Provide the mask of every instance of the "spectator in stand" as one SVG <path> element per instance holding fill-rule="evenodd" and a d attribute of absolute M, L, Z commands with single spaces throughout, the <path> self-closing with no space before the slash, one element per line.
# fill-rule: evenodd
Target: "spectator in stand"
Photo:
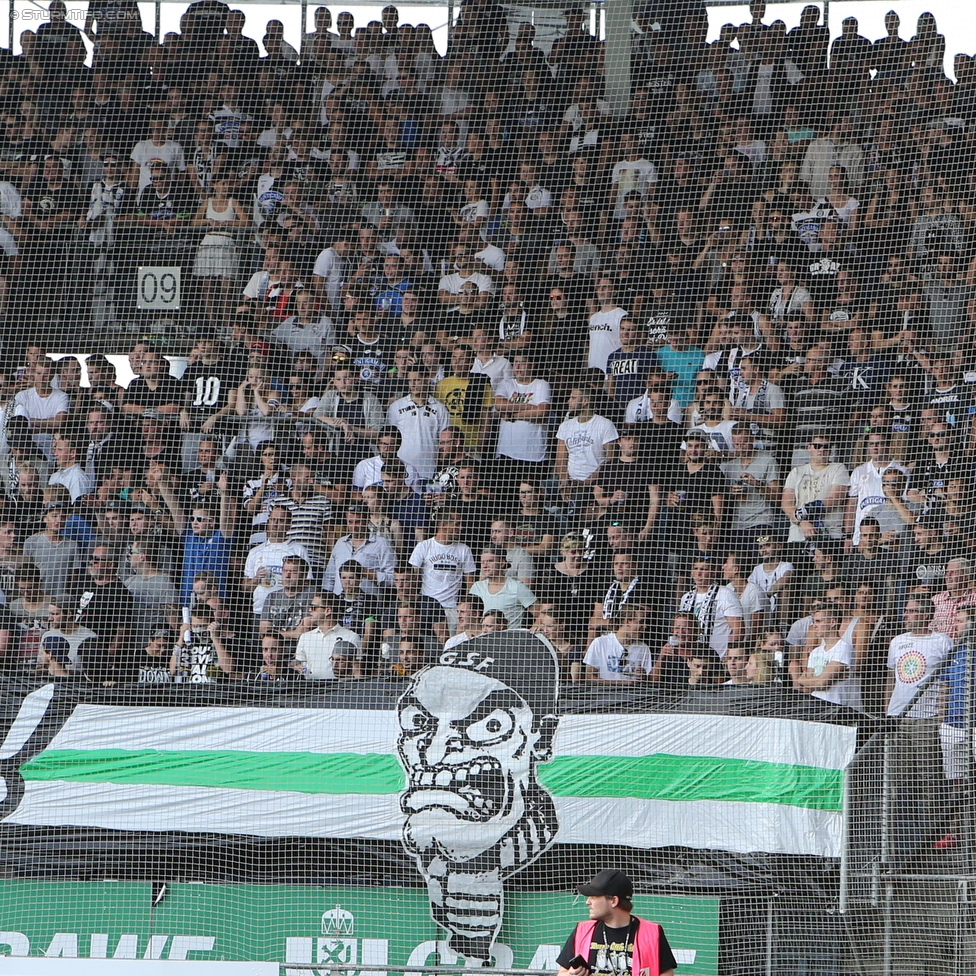
<path fill-rule="evenodd" d="M 902 821 L 894 839 L 895 849 L 905 853 L 919 843 L 905 833 L 922 831 L 923 842 L 931 832 L 936 837 L 941 811 L 941 764 L 939 734 L 939 682 L 925 680 L 935 674 L 952 651 L 954 638 L 931 629 L 934 607 L 928 596 L 912 594 L 906 600 L 903 615 L 906 632 L 892 639 L 888 650 L 887 716 L 901 718 L 892 737 L 892 787 L 899 798 L 912 800 L 918 821 L 914 823 Z"/>
<path fill-rule="evenodd" d="M 560 425 L 557 434 L 556 472 L 562 498 L 571 505 L 582 505 L 588 494 L 587 487 L 595 483 L 597 473 L 607 457 L 607 448 L 617 440 L 618 433 L 613 423 L 607 418 L 596 413 L 593 406 L 594 394 L 581 386 L 571 390 L 568 404 L 569 418 Z"/>
<path fill-rule="evenodd" d="M 52 503 L 45 508 L 43 516 L 43 530 L 29 537 L 24 544 L 24 555 L 38 570 L 45 590 L 58 599 L 65 599 L 72 589 L 76 576 L 85 568 L 79 544 L 63 536 L 68 517 L 68 507 L 63 503 Z"/>
<path fill-rule="evenodd" d="M 679 612 L 692 614 L 698 623 L 701 643 L 707 644 L 721 659 L 730 646 L 739 646 L 742 640 L 744 628 L 742 607 L 736 594 L 728 588 L 720 586 L 716 581 L 717 572 L 715 563 L 707 558 L 698 558 L 692 564 L 692 578 L 693 588 L 683 595 L 679 603 Z"/>
<path fill-rule="evenodd" d="M 108 685 L 129 680 L 132 663 L 131 650 L 132 629 L 136 614 L 136 604 L 129 592 L 119 581 L 117 562 L 107 546 L 97 545 L 91 551 L 85 576 L 80 580 L 73 609 L 76 622 L 92 631 L 96 635 L 86 650 L 85 673 L 91 681 Z"/>
<path fill-rule="evenodd" d="M 653 669 L 653 655 L 647 644 L 642 641 L 648 622 L 648 612 L 645 607 L 637 604 L 620 610 L 616 631 L 596 637 L 589 645 L 583 660 L 587 681 L 614 682 L 635 682 L 649 680 Z"/>
<path fill-rule="evenodd" d="M 426 375 L 419 369 L 411 369 L 407 376 L 410 392 L 407 396 L 393 402 L 387 410 L 387 424 L 395 427 L 400 431 L 402 442 L 397 456 L 406 464 L 413 464 L 421 478 L 429 479 L 435 474 L 438 451 L 439 435 L 450 426 L 450 419 L 447 409 L 429 393 Z"/>
<path fill-rule="evenodd" d="M 839 633 L 840 618 L 836 607 L 830 601 L 815 607 L 809 639 L 816 644 L 808 653 L 790 661 L 789 672 L 795 690 L 832 703 L 862 711 L 861 691 L 853 646 Z"/>
<path fill-rule="evenodd" d="M 460 593 L 469 591 L 475 582 L 476 565 L 470 548 L 459 541 L 461 532 L 461 519 L 459 513 L 451 507 L 439 511 L 436 517 L 436 530 L 433 536 L 418 544 L 409 557 L 409 564 L 421 578 L 421 592 L 422 618 L 427 625 L 432 626 L 439 639 L 444 642 L 457 628 L 456 608 Z"/>
<path fill-rule="evenodd" d="M 364 567 L 363 591 L 369 595 L 383 600 L 387 600 L 396 562 L 396 554 L 388 541 L 372 532 L 369 527 L 368 510 L 360 503 L 354 503 L 347 506 L 345 518 L 348 533 L 337 540 L 332 549 L 324 574 L 322 587 L 324 592 L 338 595 L 343 591 L 338 570 L 348 559 L 354 559 Z"/>
<path fill-rule="evenodd" d="M 309 567 L 310 557 L 303 544 L 288 540 L 291 523 L 291 514 L 286 507 L 275 505 L 269 511 L 267 525 L 267 540 L 251 548 L 246 559 L 241 587 L 244 592 L 251 595 L 253 613 L 261 617 L 267 596 L 282 589 L 283 562 L 286 557 L 298 557 Z M 310 569 L 307 577 L 311 579 Z"/>
<path fill-rule="evenodd" d="M 491 547 L 480 554 L 481 578 L 469 588 L 469 594 L 480 601 L 485 611 L 498 610 L 505 615 L 509 629 L 524 627 L 525 612 L 536 602 L 536 597 L 525 584 L 507 575 L 508 565 L 506 554 L 502 548 Z"/>
<path fill-rule="evenodd" d="M 337 676 L 334 668 L 333 655 L 337 643 L 344 641 L 358 649 L 360 645 L 360 636 L 338 623 L 339 611 L 339 599 L 331 594 L 319 593 L 312 599 L 310 606 L 310 620 L 311 628 L 299 637 L 291 667 L 308 680 L 334 680 Z M 353 665 L 354 672 L 358 670 L 358 665 Z"/>
<path fill-rule="evenodd" d="M 227 489 L 227 473 L 222 473 L 218 481 L 219 512 L 204 503 L 190 506 L 189 519 L 176 496 L 174 486 L 169 476 L 164 474 L 159 479 L 160 496 L 172 518 L 174 527 L 182 542 L 182 571 L 180 591 L 180 602 L 184 607 L 190 604 L 195 576 L 202 571 L 214 573 L 219 583 L 221 596 L 227 598 L 230 567 L 230 546 L 235 534 L 237 507 Z"/>
<path fill-rule="evenodd" d="M 934 632 L 954 636 L 956 628 L 958 611 L 976 609 L 976 588 L 973 584 L 972 562 L 968 559 L 961 557 L 949 560 L 946 564 L 944 578 L 945 589 L 933 597 L 934 614 L 931 627 Z"/>

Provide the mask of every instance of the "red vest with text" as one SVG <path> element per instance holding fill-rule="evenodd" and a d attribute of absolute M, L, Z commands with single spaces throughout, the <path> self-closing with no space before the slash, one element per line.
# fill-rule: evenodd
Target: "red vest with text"
<path fill-rule="evenodd" d="M 659 939 L 660 925 L 641 919 L 637 928 L 632 957 L 631 976 L 660 976 L 659 963 Z M 591 947 L 597 922 L 592 920 L 578 923 L 575 934 L 575 952 L 589 960 Z"/>

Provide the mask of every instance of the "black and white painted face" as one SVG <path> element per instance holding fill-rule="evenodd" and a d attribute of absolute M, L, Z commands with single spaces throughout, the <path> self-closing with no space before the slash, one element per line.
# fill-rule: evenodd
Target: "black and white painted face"
<path fill-rule="evenodd" d="M 432 919 L 450 934 L 451 949 L 469 959 L 489 961 L 503 921 L 504 881 L 536 860 L 554 842 L 559 826 L 553 799 L 537 780 L 535 765 L 550 760 L 556 727 L 557 660 L 555 651 L 545 640 L 521 631 L 479 637 L 441 655 L 439 662 L 418 672 L 398 703 L 399 731 L 396 749 L 408 783 L 399 800 L 405 817 L 401 841 L 427 882 Z"/>
<path fill-rule="evenodd" d="M 524 813 L 524 789 L 531 785 L 533 752 L 540 735 L 533 730 L 533 711 L 517 693 L 499 680 L 466 669 L 433 666 L 420 674 L 399 705 L 400 731 L 397 750 L 410 779 L 400 804 L 410 819 L 410 830 L 416 840 L 429 831 L 429 841 L 463 859 L 490 848 Z M 473 824 L 491 825 L 487 832 L 472 829 Z"/>

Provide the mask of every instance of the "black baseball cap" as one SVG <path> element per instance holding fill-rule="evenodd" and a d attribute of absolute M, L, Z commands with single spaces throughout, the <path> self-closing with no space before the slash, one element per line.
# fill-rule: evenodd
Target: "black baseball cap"
<path fill-rule="evenodd" d="M 581 885 L 578 889 L 579 894 L 586 896 L 623 897 L 630 898 L 633 894 L 633 885 L 629 877 L 617 870 L 606 870 L 598 873 L 590 883 Z"/>

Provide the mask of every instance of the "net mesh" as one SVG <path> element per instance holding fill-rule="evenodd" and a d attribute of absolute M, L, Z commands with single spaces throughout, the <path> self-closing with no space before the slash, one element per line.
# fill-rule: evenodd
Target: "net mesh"
<path fill-rule="evenodd" d="M 156 38 L 136 2 L 95 0 L 82 9 L 11 7 L 11 50 L 0 51 L 0 596 L 0 953 L 79 959 L 268 962 L 270 972 L 375 974 L 484 966 L 549 974 L 582 954 L 596 976 L 812 974 L 972 971 L 971 885 L 976 849 L 971 783 L 974 674 L 968 634 L 973 605 L 974 298 L 973 73 L 969 55 L 952 55 L 932 13 L 866 38 L 853 17 L 827 27 L 816 5 L 772 22 L 759 2 L 725 27 L 695 2 L 643 3 L 621 28 L 614 11 L 463 4 L 444 52 L 389 6 L 374 19 L 318 7 L 296 33 L 294 8 L 265 26 L 215 0 L 164 9 L 179 29 Z"/>

